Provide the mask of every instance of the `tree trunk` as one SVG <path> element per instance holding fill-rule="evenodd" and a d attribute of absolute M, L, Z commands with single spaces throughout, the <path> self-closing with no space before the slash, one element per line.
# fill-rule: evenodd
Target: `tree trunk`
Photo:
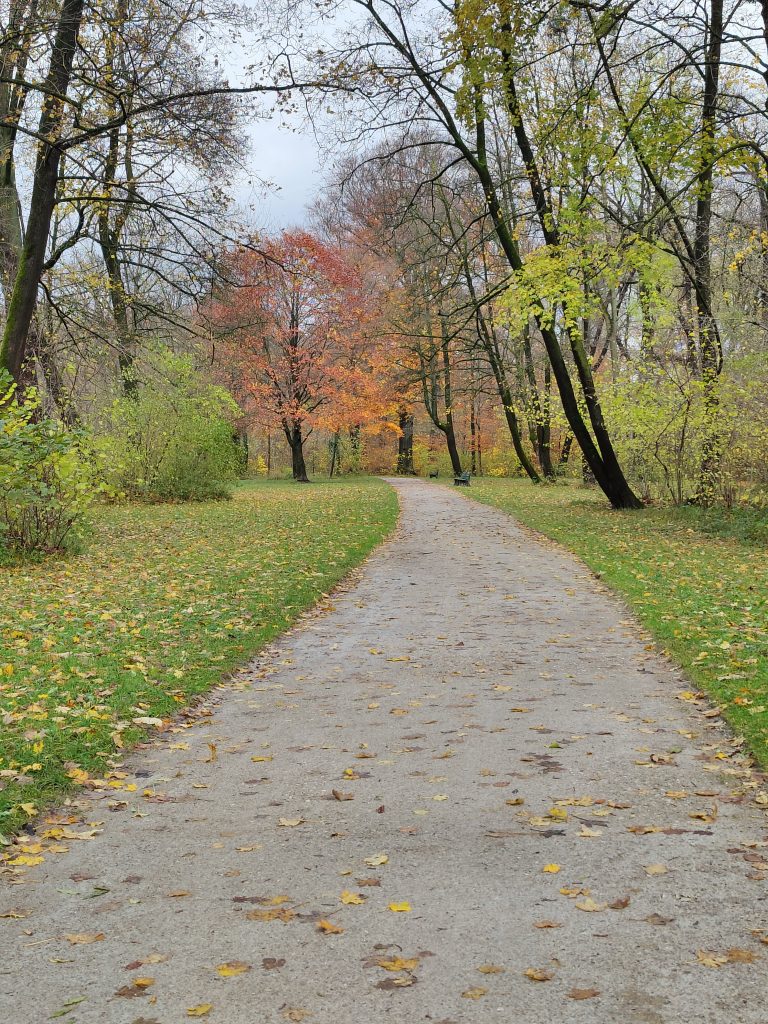
<path fill-rule="evenodd" d="M 292 458 L 292 471 L 293 479 L 298 482 L 309 482 L 305 461 L 303 448 L 304 442 L 301 423 L 294 423 L 284 428 L 291 452 Z"/>
<path fill-rule="evenodd" d="M 339 431 L 336 431 L 333 435 L 330 443 L 331 455 L 329 470 L 329 478 L 333 478 L 335 470 L 337 459 L 339 443 Z"/>
<path fill-rule="evenodd" d="M 398 442 L 397 475 L 415 475 L 413 460 L 414 416 L 401 408 L 399 412 L 399 421 L 400 435 Z"/>
<path fill-rule="evenodd" d="M 8 370 L 15 379 L 19 380 L 26 355 L 29 332 L 35 309 L 38 289 L 42 273 L 57 189 L 61 154 L 58 138 L 66 117 L 65 97 L 68 93 L 77 41 L 83 14 L 84 0 L 63 0 L 53 45 L 50 67 L 44 86 L 45 96 L 38 125 L 38 147 L 26 233 L 21 250 L 12 293 L 7 307 L 5 328 L 0 346 L 0 366 Z"/>

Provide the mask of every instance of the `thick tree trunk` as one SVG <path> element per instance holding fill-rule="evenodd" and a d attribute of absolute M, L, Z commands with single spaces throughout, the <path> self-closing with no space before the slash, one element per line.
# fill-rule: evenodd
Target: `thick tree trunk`
<path fill-rule="evenodd" d="M 77 41 L 83 14 L 84 0 L 63 0 L 52 51 L 51 62 L 44 89 L 45 96 L 40 117 L 38 131 L 39 142 L 26 232 L 21 250 L 12 293 L 7 307 L 5 328 L 0 346 L 0 365 L 9 371 L 14 378 L 19 381 L 27 350 L 28 338 L 44 263 L 57 188 L 61 155 L 58 138 L 66 116 L 65 98 L 68 93 Z"/>
<path fill-rule="evenodd" d="M 304 483 L 309 482 L 303 450 L 304 441 L 301 423 L 294 423 L 284 428 L 291 452 L 292 458 L 292 474 L 295 481 Z"/>
<path fill-rule="evenodd" d="M 399 421 L 400 435 L 398 441 L 397 475 L 415 475 L 413 460 L 414 417 L 403 408 L 399 412 Z"/>

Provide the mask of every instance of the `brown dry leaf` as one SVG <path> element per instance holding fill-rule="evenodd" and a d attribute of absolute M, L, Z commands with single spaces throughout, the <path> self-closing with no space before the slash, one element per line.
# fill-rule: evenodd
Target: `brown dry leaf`
<path fill-rule="evenodd" d="M 343 928 L 326 919 L 324 919 L 317 922 L 316 928 L 324 934 L 342 934 L 344 930 Z"/>
<path fill-rule="evenodd" d="M 626 895 L 627 896 L 620 897 L 608 903 L 609 909 L 616 910 L 622 910 L 627 908 L 630 902 L 630 896 Z"/>
<path fill-rule="evenodd" d="M 567 993 L 567 997 L 574 1000 L 584 1000 L 594 998 L 600 995 L 600 990 L 592 988 L 583 989 L 573 988 Z"/>
<path fill-rule="evenodd" d="M 462 992 L 461 995 L 463 998 L 476 1000 L 481 998 L 487 994 L 487 988 L 481 987 L 473 987 Z"/>
<path fill-rule="evenodd" d="M 390 972 L 410 971 L 414 970 L 419 964 L 419 957 L 410 958 L 396 957 L 390 960 L 381 959 L 377 961 L 377 965 Z"/>
<path fill-rule="evenodd" d="M 545 982 L 551 980 L 554 976 L 554 972 L 543 968 L 528 968 L 523 972 L 526 977 L 533 981 L 540 982 Z"/>
<path fill-rule="evenodd" d="M 209 756 L 203 760 L 207 763 L 211 763 L 217 761 L 217 744 L 208 741 L 207 745 L 209 750 Z"/>
<path fill-rule="evenodd" d="M 668 873 L 668 869 L 666 865 L 662 864 L 651 864 L 643 866 L 645 873 L 650 876 L 662 875 Z"/>
<path fill-rule="evenodd" d="M 73 945 L 88 944 L 104 940 L 106 935 L 102 932 L 97 933 L 66 933 L 63 937 Z"/>
<path fill-rule="evenodd" d="M 477 970 L 482 974 L 487 974 L 485 975 L 503 973 L 506 969 L 501 966 L 493 964 L 485 964 L 478 967 Z"/>
<path fill-rule="evenodd" d="M 231 961 L 220 964 L 215 968 L 221 977 L 227 978 L 241 975 L 248 972 L 252 969 L 250 964 L 240 961 Z"/>
<path fill-rule="evenodd" d="M 380 887 L 381 883 L 380 879 L 376 878 L 361 878 L 356 880 L 356 884 L 361 887 Z"/>
<path fill-rule="evenodd" d="M 24 910 L 13 908 L 0 914 L 0 919 L 4 919 L 21 920 L 27 918 L 31 912 Z"/>
<path fill-rule="evenodd" d="M 534 923 L 534 927 L 538 929 L 549 929 L 563 927 L 563 923 L 550 920 L 542 920 Z"/>
<path fill-rule="evenodd" d="M 266 957 L 262 959 L 262 968 L 266 970 L 280 969 L 286 964 L 286 960 L 282 958 Z"/>
<path fill-rule="evenodd" d="M 338 801 L 350 801 L 354 799 L 354 793 L 343 792 L 336 789 L 332 789 L 332 794 L 334 798 Z"/>
<path fill-rule="evenodd" d="M 207 1015 L 213 1008 L 213 1003 L 202 1003 L 195 1006 L 187 1008 L 186 1013 L 188 1017 L 202 1017 Z"/>
<path fill-rule="evenodd" d="M 758 955 L 754 951 L 738 948 L 732 948 L 725 951 L 729 963 L 753 963 L 758 959 Z"/>
<path fill-rule="evenodd" d="M 192 894 L 186 890 L 178 890 L 167 893 L 167 898 L 180 898 L 188 896 Z"/>
<path fill-rule="evenodd" d="M 286 1007 L 283 1013 L 284 1020 L 285 1019 L 296 1024 L 311 1016 L 311 1012 L 299 1007 Z"/>
<path fill-rule="evenodd" d="M 519 806 L 524 804 L 524 798 L 520 797 L 509 799 L 505 801 L 507 806 Z"/>
<path fill-rule="evenodd" d="M 675 919 L 671 918 L 665 917 L 657 913 L 653 913 L 644 918 L 646 923 L 657 926 L 662 926 L 670 923 Z"/>
<path fill-rule="evenodd" d="M 608 904 L 600 904 L 594 901 L 591 897 L 588 897 L 583 900 L 575 904 L 577 909 L 587 912 L 600 912 L 605 910 Z"/>

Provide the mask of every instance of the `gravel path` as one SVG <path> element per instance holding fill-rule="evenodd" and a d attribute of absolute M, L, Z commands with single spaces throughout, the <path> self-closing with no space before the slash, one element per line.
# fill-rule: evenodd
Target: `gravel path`
<path fill-rule="evenodd" d="M 87 792 L 54 821 L 45 862 L 0 878 L 0 1021 L 21 1024 L 56 1020 L 81 1024 L 173 1024 L 198 1017 L 216 1024 L 419 1024 L 574 1024 L 602 1022 L 767 1024 L 768 822 L 754 798 L 759 782 L 726 732 L 670 666 L 653 653 L 623 607 L 577 561 L 526 534 L 507 516 L 442 487 L 414 480 L 396 482 L 403 512 L 398 534 L 369 559 L 355 583 L 278 642 L 203 708 L 133 755 L 108 790 Z"/>

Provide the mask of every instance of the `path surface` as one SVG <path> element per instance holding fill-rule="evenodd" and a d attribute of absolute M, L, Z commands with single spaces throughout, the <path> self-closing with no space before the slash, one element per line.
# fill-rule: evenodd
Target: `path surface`
<path fill-rule="evenodd" d="M 87 795 L 66 816 L 70 833 L 101 829 L 90 841 L 62 840 L 70 849 L 27 871 L 16 885 L 0 880 L 0 911 L 28 914 L 0 919 L 0 1021 L 21 1024 L 49 1021 L 176 1024 L 193 1008 L 214 1024 L 385 1024 L 446 1024 L 600 1022 L 767 1024 L 767 948 L 753 932 L 768 930 L 768 825 L 725 731 L 680 695 L 686 684 L 650 651 L 623 609 L 577 562 L 525 534 L 505 515 L 433 484 L 397 482 L 403 509 L 399 534 L 369 559 L 357 584 L 280 641 L 224 691 L 212 717 L 194 716 L 130 759 L 122 789 Z M 710 967 L 697 960 L 698 949 L 714 957 Z M 342 903 L 345 890 L 365 902 Z M 324 934 L 320 920 L 344 931 Z M 552 979 L 532 980 L 528 968 Z"/>

